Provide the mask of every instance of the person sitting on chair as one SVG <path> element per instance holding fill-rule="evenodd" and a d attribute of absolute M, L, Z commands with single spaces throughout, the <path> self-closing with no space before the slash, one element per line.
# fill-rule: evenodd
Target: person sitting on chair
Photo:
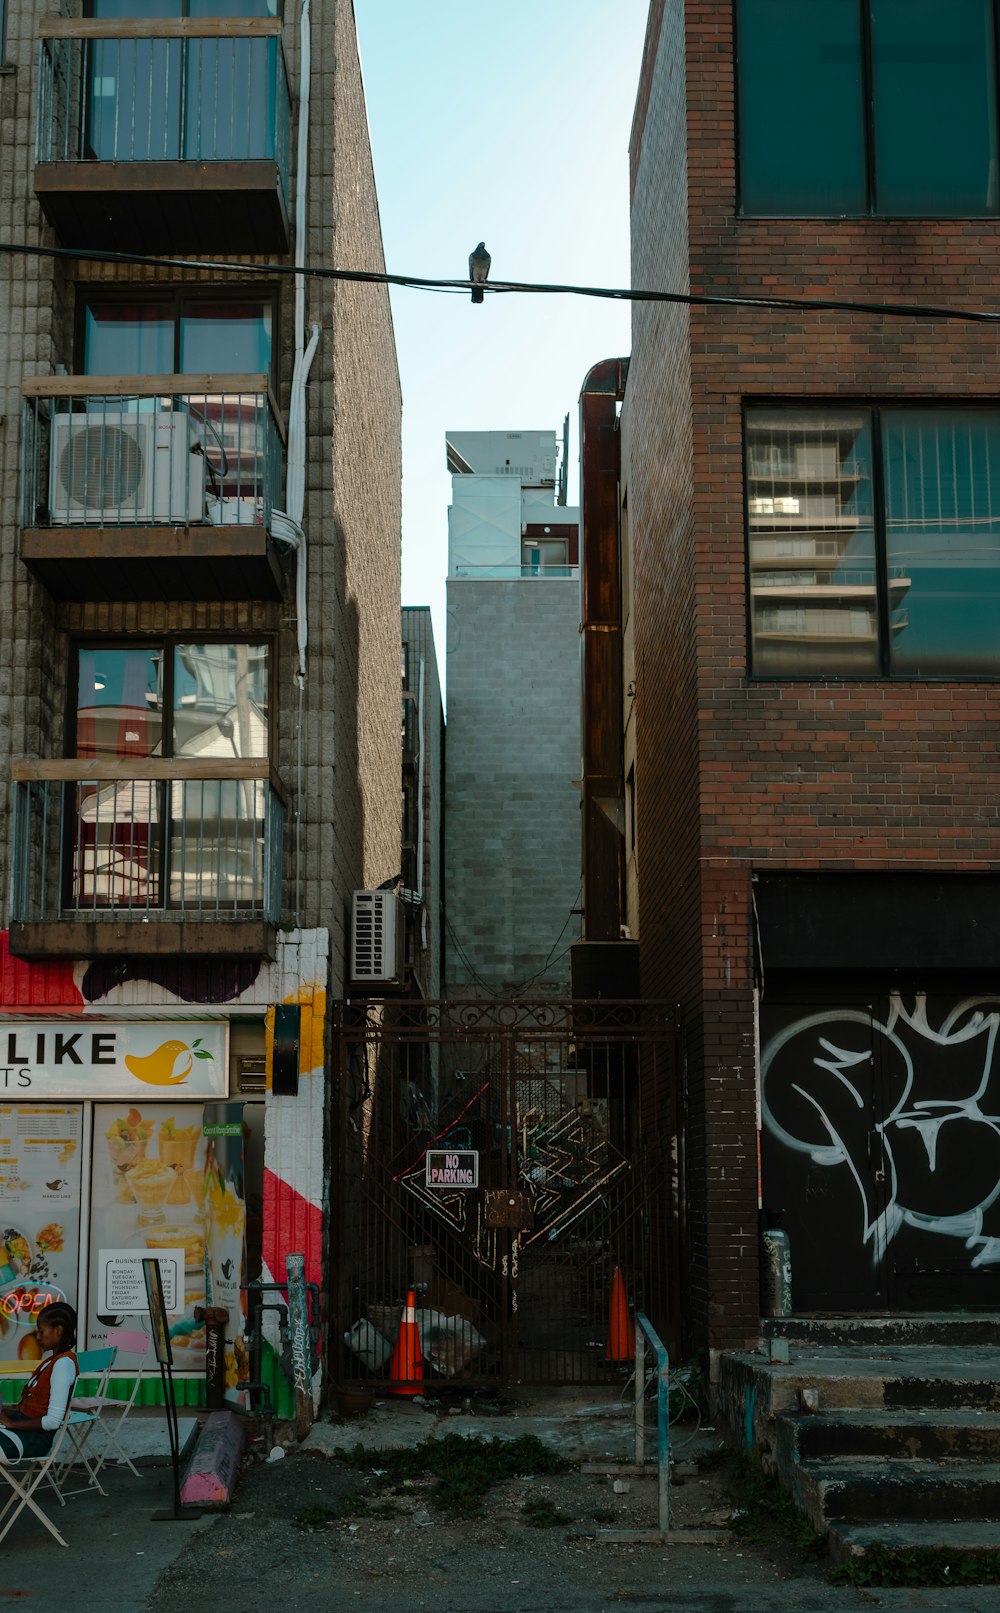
<path fill-rule="evenodd" d="M 46 1455 L 51 1447 L 54 1435 L 64 1420 L 79 1370 L 74 1348 L 76 1341 L 77 1318 L 75 1310 L 67 1303 L 55 1302 L 47 1305 L 40 1311 L 36 1324 L 37 1337 L 45 1355 L 24 1388 L 17 1407 L 0 1408 L 0 1449 L 10 1457 Z"/>

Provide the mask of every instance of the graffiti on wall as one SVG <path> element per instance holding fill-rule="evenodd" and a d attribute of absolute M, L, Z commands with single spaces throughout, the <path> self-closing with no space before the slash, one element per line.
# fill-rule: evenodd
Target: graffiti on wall
<path fill-rule="evenodd" d="M 856 1188 L 862 1238 L 877 1265 L 903 1226 L 962 1241 L 972 1269 L 1000 1265 L 1000 1075 L 996 1062 L 1000 998 L 968 998 L 929 1007 L 925 993 L 906 999 L 894 992 L 882 1021 L 875 1010 L 831 1006 L 787 1021 L 761 1046 L 761 1120 L 772 1141 L 808 1156 L 813 1166 L 848 1172 Z"/>

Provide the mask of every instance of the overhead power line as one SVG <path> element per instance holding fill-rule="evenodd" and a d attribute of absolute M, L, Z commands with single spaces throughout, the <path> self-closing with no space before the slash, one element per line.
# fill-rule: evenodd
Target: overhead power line
<path fill-rule="evenodd" d="M 852 299 L 666 291 L 550 283 L 489 281 L 483 288 L 487 296 L 516 294 L 578 296 L 635 303 L 658 303 L 705 307 L 728 307 L 843 312 L 902 319 L 943 320 L 989 324 L 1000 322 L 1000 311 L 916 303 L 883 302 Z M 269 278 L 303 276 L 314 279 L 392 286 L 427 291 L 468 295 L 474 285 L 470 280 L 419 277 L 385 272 L 276 263 L 196 259 L 0 242 L 0 253 L 206 272 L 238 273 Z"/>

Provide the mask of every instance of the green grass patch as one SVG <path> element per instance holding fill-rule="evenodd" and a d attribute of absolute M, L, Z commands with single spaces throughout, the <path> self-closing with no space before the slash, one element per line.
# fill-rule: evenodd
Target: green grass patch
<path fill-rule="evenodd" d="M 522 1518 L 531 1527 L 541 1529 L 552 1528 L 568 1524 L 573 1521 L 571 1516 L 563 1512 L 551 1502 L 543 1498 L 530 1498 L 524 1502 L 522 1509 Z"/>
<path fill-rule="evenodd" d="M 315 1504 L 301 1509 L 290 1517 L 291 1526 L 303 1532 L 311 1533 L 318 1532 L 327 1528 L 339 1519 L 341 1512 L 337 1509 L 321 1504 Z"/>
<path fill-rule="evenodd" d="M 732 1531 L 753 1543 L 764 1547 L 779 1545 L 791 1548 L 804 1559 L 826 1556 L 826 1541 L 798 1508 L 790 1495 L 773 1475 L 765 1474 L 758 1459 L 745 1453 L 735 1458 L 732 1481 L 732 1498 L 735 1510 L 730 1522 Z"/>
<path fill-rule="evenodd" d="M 949 1552 L 946 1548 L 918 1547 L 895 1551 L 876 1544 L 859 1557 L 833 1568 L 829 1577 L 833 1583 L 862 1587 L 963 1586 L 1000 1583 L 1000 1551 L 960 1553 Z"/>
<path fill-rule="evenodd" d="M 471 1438 L 450 1434 L 440 1439 L 427 1439 L 416 1447 L 371 1451 L 359 1444 L 349 1450 L 339 1447 L 335 1455 L 350 1468 L 367 1472 L 375 1493 L 402 1493 L 416 1482 L 432 1480 L 430 1499 L 447 1517 L 460 1520 L 482 1516 L 484 1499 L 494 1486 L 514 1478 L 565 1472 L 572 1465 L 531 1434 L 512 1440 Z"/>

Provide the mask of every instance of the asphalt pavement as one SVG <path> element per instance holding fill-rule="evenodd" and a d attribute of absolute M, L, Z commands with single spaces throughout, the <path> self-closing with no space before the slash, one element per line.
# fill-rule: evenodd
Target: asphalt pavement
<path fill-rule="evenodd" d="M 271 1463 L 248 1453 L 232 1507 L 183 1521 L 152 1521 L 154 1513 L 172 1508 L 172 1476 L 157 1450 L 166 1437 L 157 1413 L 145 1413 L 136 1425 L 146 1450 L 138 1479 L 126 1468 L 105 1469 L 107 1498 L 92 1492 L 71 1497 L 61 1509 L 49 1490 L 43 1502 L 67 1537 L 65 1550 L 25 1513 L 0 1548 L 0 1607 L 19 1604 L 36 1613 L 192 1613 L 201 1606 L 269 1613 L 288 1606 L 301 1613 L 622 1613 L 901 1613 L 1000 1613 L 1000 1587 L 860 1589 L 830 1585 L 823 1562 L 804 1570 L 745 1542 L 726 1527 L 731 1509 L 719 1480 L 688 1459 L 685 1485 L 672 1490 L 675 1531 L 667 1543 L 610 1545 L 600 1533 L 609 1524 L 645 1529 L 656 1521 L 656 1485 L 649 1477 L 619 1479 L 579 1466 L 581 1460 L 628 1458 L 632 1439 L 628 1410 L 615 1395 L 589 1400 L 585 1394 L 477 1411 L 406 1403 L 378 1403 L 369 1417 L 353 1425 L 322 1422 L 305 1442 Z M 565 1475 L 526 1475 L 496 1487 L 478 1520 L 453 1523 L 437 1509 L 425 1486 L 415 1482 L 382 1499 L 371 1489 L 382 1451 L 451 1433 L 500 1436 L 530 1432 L 564 1452 L 575 1464 Z M 716 1439 L 712 1430 L 694 1430 L 682 1455 L 694 1457 Z M 359 1469 L 345 1465 L 336 1451 L 362 1444 L 366 1454 Z M 525 1522 L 532 1508 L 556 1515 L 557 1524 L 541 1530 Z M 712 1543 L 688 1543 L 686 1531 L 707 1524 Z"/>

